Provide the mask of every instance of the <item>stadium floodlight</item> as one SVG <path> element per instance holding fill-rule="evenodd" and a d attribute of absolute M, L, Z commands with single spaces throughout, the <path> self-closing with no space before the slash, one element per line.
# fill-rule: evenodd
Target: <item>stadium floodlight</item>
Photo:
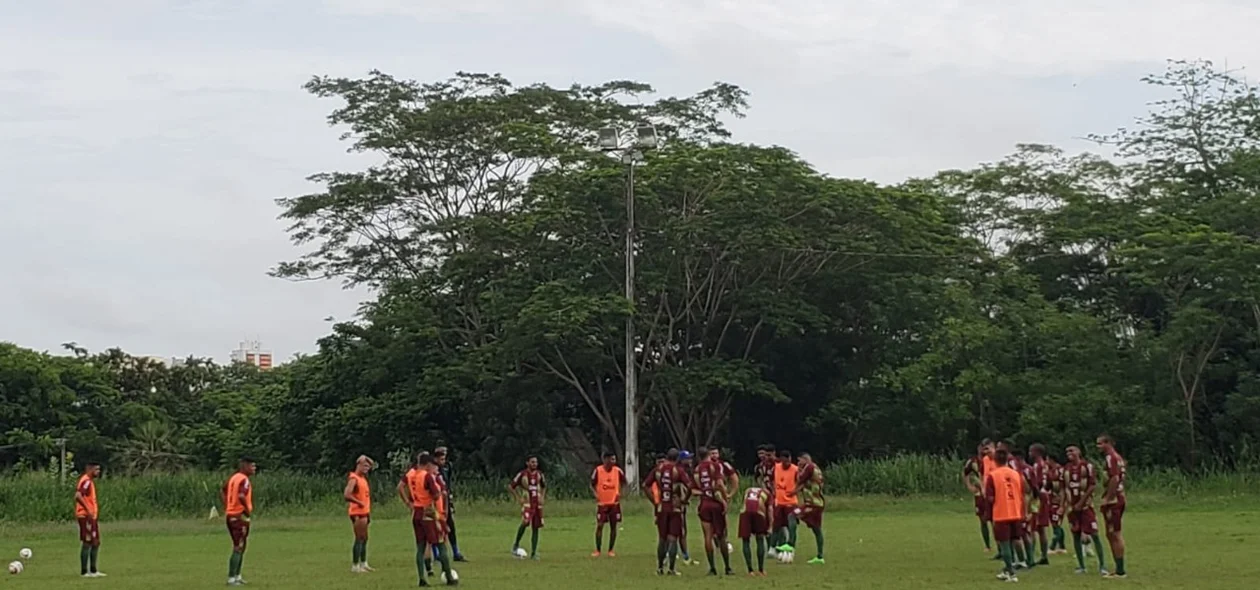
<path fill-rule="evenodd" d="M 635 147 L 639 149 L 655 149 L 658 145 L 658 138 L 656 128 L 651 125 L 644 124 L 637 126 Z"/>
<path fill-rule="evenodd" d="M 611 127 L 605 127 L 598 130 L 598 146 L 603 151 L 616 151 L 620 149 L 620 133 L 618 129 Z"/>

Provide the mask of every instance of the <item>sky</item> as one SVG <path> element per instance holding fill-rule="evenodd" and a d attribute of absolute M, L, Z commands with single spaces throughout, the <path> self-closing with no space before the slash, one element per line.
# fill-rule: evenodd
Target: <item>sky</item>
<path fill-rule="evenodd" d="M 1128 124 L 1157 96 L 1137 79 L 1162 70 L 1166 59 L 1209 59 L 1232 68 L 1260 68 L 1260 44 L 1248 40 L 1260 26 L 1260 2 L 1242 0 L 533 0 L 0 0 L 0 340 L 52 352 L 70 340 L 94 350 L 117 346 L 137 355 L 225 357 L 242 339 L 259 339 L 281 360 L 313 349 L 330 327 L 326 318 L 349 319 L 369 293 L 328 282 L 294 283 L 268 277 L 268 268 L 302 253 L 289 242 L 274 199 L 318 190 L 304 178 L 319 171 L 359 169 L 363 158 L 348 155 L 324 117 L 336 104 L 306 94 L 300 86 L 313 75 L 361 76 L 374 69 L 417 80 L 439 80 L 459 70 L 501 73 L 519 83 L 545 82 L 560 85 L 630 79 L 651 83 L 664 94 L 687 95 L 720 80 L 740 85 L 751 93 L 750 117 L 731 124 L 737 141 L 789 146 L 828 174 L 891 182 L 1000 159 L 1018 143 L 1052 143 L 1075 151 L 1090 147 L 1079 138 Z"/>

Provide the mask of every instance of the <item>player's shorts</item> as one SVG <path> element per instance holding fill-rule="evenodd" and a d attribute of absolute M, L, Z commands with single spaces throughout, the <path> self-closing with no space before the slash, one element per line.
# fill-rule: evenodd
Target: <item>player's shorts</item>
<path fill-rule="evenodd" d="M 1050 525 L 1057 527 L 1062 525 L 1063 516 L 1060 513 L 1061 509 L 1061 505 L 1052 503 L 1050 506 Z"/>
<path fill-rule="evenodd" d="M 247 544 L 250 528 L 250 523 L 247 519 L 237 516 L 230 516 L 226 518 L 226 525 L 234 548 L 244 548 Z"/>
<path fill-rule="evenodd" d="M 1102 507 L 1106 530 L 1110 533 L 1117 533 L 1122 532 L 1122 521 L 1126 506 L 1124 500 L 1121 500 L 1116 503 L 1108 505 Z"/>
<path fill-rule="evenodd" d="M 416 544 L 436 545 L 444 541 L 444 533 L 442 524 L 438 520 L 431 518 L 427 518 L 421 514 L 413 513 L 412 523 L 414 536 Z"/>
<path fill-rule="evenodd" d="M 775 505 L 773 508 L 773 521 L 778 528 L 787 528 L 790 516 L 794 517 L 797 506 L 781 505 Z"/>
<path fill-rule="evenodd" d="M 528 525 L 534 530 L 544 528 L 543 508 L 540 506 L 527 505 L 522 507 L 522 524 Z"/>
<path fill-rule="evenodd" d="M 767 518 L 760 514 L 753 512 L 744 512 L 740 514 L 738 535 L 741 540 L 747 540 L 754 536 L 763 536 L 769 534 L 769 523 Z"/>
<path fill-rule="evenodd" d="M 89 517 L 77 517 L 80 541 L 84 544 L 93 545 L 100 545 L 100 539 L 99 527 L 97 519 Z"/>
<path fill-rule="evenodd" d="M 1099 532 L 1095 511 L 1091 508 L 1087 508 L 1079 512 L 1069 511 L 1067 516 L 1073 534 L 1083 534 L 1094 535 Z"/>
<path fill-rule="evenodd" d="M 1035 530 L 1041 530 L 1051 526 L 1051 521 L 1052 507 L 1050 502 L 1049 495 L 1042 493 L 1038 505 L 1038 511 L 1034 514 L 1033 523 Z"/>
<path fill-rule="evenodd" d="M 659 537 L 663 539 L 667 537 L 679 538 L 683 535 L 684 529 L 684 516 L 682 512 L 663 511 L 656 514 L 656 523 Z"/>
<path fill-rule="evenodd" d="M 622 522 L 622 514 L 620 504 L 611 504 L 609 505 L 599 505 L 597 508 L 596 519 L 599 524 L 611 523 L 616 524 Z"/>
<path fill-rule="evenodd" d="M 370 514 L 365 514 L 363 515 L 350 515 L 349 518 L 352 524 L 357 524 L 360 519 L 367 521 L 370 525 Z"/>
<path fill-rule="evenodd" d="M 998 542 L 1007 542 L 1023 538 L 1023 527 L 1021 521 L 1003 521 L 1003 522 L 993 522 L 993 533 L 994 539 Z"/>
<path fill-rule="evenodd" d="M 987 522 L 992 520 L 992 508 L 987 499 L 982 495 L 978 495 L 974 497 L 975 513 L 977 517 Z"/>
<path fill-rule="evenodd" d="M 794 513 L 799 522 L 803 523 L 808 527 L 812 529 L 821 528 L 823 519 L 824 507 L 820 506 L 802 506 L 795 509 Z"/>
<path fill-rule="evenodd" d="M 727 519 L 726 508 L 719 502 L 705 498 L 699 504 L 697 514 L 700 522 L 709 524 L 711 532 L 715 537 L 725 537 L 727 533 Z"/>

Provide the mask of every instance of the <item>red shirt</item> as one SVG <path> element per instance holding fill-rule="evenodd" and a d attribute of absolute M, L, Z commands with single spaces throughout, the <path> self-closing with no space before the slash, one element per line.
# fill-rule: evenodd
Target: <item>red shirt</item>
<path fill-rule="evenodd" d="M 517 474 L 513 479 L 511 483 L 511 489 L 518 489 L 524 488 L 527 492 L 530 505 L 534 507 L 540 506 L 542 502 L 542 491 L 546 488 L 545 478 L 541 470 L 536 470 L 524 469 Z"/>
<path fill-rule="evenodd" d="M 676 464 L 667 462 L 655 467 L 646 480 L 645 485 L 650 486 L 655 483 L 659 489 L 659 501 L 656 507 L 657 512 L 681 512 L 686 499 L 687 491 L 695 486 L 686 471 Z"/>
<path fill-rule="evenodd" d="M 1105 454 L 1105 466 L 1108 479 L 1115 477 L 1119 479 L 1115 492 L 1115 496 L 1112 500 L 1104 499 L 1104 505 L 1108 505 L 1125 502 L 1124 486 L 1124 482 L 1126 475 L 1126 463 L 1122 456 L 1113 450 Z"/>
<path fill-rule="evenodd" d="M 707 460 L 702 462 L 696 467 L 694 485 L 700 496 L 705 499 L 719 500 L 718 494 L 725 481 L 724 471 L 721 463 Z"/>
<path fill-rule="evenodd" d="M 759 481 L 761 487 L 766 490 L 773 492 L 774 475 L 776 462 L 773 458 L 768 458 L 761 461 L 755 468 L 755 474 Z"/>
<path fill-rule="evenodd" d="M 1083 501 L 1082 508 L 1087 510 L 1092 504 L 1092 494 L 1086 496 L 1086 492 L 1097 484 L 1096 475 L 1092 464 L 1084 460 L 1074 463 L 1070 463 L 1063 467 L 1063 476 L 1062 480 L 1066 486 L 1069 504 L 1069 509 L 1073 509 L 1076 504 Z"/>

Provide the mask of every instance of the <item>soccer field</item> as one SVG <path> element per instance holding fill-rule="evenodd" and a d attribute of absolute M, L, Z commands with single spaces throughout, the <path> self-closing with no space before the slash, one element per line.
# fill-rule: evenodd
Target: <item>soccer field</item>
<path fill-rule="evenodd" d="M 813 536 L 802 526 L 795 565 L 768 564 L 769 578 L 747 579 L 737 539 L 733 565 L 739 574 L 731 579 L 704 579 L 705 566 L 686 566 L 681 579 L 658 579 L 654 573 L 655 534 L 648 513 L 635 509 L 627 516 L 615 559 L 591 559 L 593 520 L 577 505 L 556 505 L 540 540 L 541 562 L 519 561 L 508 555 L 517 524 L 505 506 L 481 507 L 461 515 L 459 530 L 462 548 L 472 561 L 457 566 L 463 587 L 524 590 L 589 587 L 625 589 L 656 585 L 702 588 L 762 587 L 881 588 L 968 588 L 995 583 L 996 565 L 982 553 L 976 522 L 963 502 L 863 500 L 840 503 L 826 518 L 827 565 L 811 567 L 798 558 L 813 552 Z M 1182 506 L 1172 501 L 1145 506 L 1138 497 L 1126 521 L 1129 579 L 1117 582 L 1073 574 L 1073 556 L 1053 557 L 1051 566 L 1020 575 L 1021 584 L 1033 587 L 1085 587 L 1126 585 L 1143 588 L 1255 588 L 1260 575 L 1259 501 L 1253 499 Z M 3 579 L 4 588 L 112 588 L 136 590 L 223 588 L 230 545 L 221 520 L 104 523 L 101 568 L 109 578 L 85 580 L 78 578 L 78 548 L 75 525 L 3 526 L 0 550 L 16 557 L 19 547 L 31 547 L 36 554 L 25 573 Z M 414 550 L 409 522 L 392 512 L 373 523 L 369 559 L 378 572 L 358 575 L 349 573 L 351 536 L 345 516 L 268 519 L 264 513 L 256 518 L 243 574 L 251 587 L 290 590 L 381 589 L 415 587 Z M 698 540 L 691 541 L 693 557 L 704 558 Z M 693 517 L 690 527 L 695 534 L 699 528 Z"/>

